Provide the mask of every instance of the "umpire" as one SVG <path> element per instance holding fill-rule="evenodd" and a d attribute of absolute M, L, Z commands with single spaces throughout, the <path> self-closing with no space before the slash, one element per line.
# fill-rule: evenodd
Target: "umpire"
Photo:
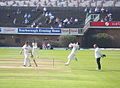
<path fill-rule="evenodd" d="M 101 53 L 99 48 L 95 43 L 93 46 L 95 50 L 95 56 L 98 67 L 98 68 L 95 69 L 97 70 L 101 70 L 101 65 L 100 61 L 101 57 L 106 57 L 106 55 Z"/>

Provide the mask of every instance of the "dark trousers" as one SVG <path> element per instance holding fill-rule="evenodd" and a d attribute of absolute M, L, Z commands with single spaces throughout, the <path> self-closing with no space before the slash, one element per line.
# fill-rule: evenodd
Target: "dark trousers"
<path fill-rule="evenodd" d="M 98 67 L 99 71 L 101 68 L 100 59 L 102 58 L 97 58 L 96 60 Z"/>

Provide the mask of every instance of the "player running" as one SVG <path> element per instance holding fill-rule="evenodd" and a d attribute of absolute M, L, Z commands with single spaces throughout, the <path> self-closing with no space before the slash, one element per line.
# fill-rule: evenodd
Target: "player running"
<path fill-rule="evenodd" d="M 78 42 L 76 43 L 71 43 L 72 50 L 70 54 L 68 56 L 68 60 L 65 64 L 66 66 L 70 64 L 71 60 L 76 60 L 77 62 L 77 58 L 73 57 L 75 56 L 77 51 L 79 48 L 79 43 Z"/>

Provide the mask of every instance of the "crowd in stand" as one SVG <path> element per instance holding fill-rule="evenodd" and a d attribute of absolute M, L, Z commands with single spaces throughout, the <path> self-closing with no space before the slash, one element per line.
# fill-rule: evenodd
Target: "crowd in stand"
<path fill-rule="evenodd" d="M 90 8 L 86 7 L 84 11 L 89 14 L 100 14 L 100 18 L 101 16 L 100 20 L 101 22 L 108 21 L 113 21 L 114 20 L 112 16 L 113 14 L 107 9 L 102 8 L 104 7 L 100 8 L 96 7 L 97 8 Z"/>
<path fill-rule="evenodd" d="M 24 8 L 12 8 L 10 9 L 6 7 L 7 8 L 1 8 L 0 11 L 3 13 L 0 13 L 1 17 L 0 16 L 1 23 L 0 21 L 0 26 L 6 26 L 10 27 L 8 26 L 12 27 L 10 26 L 14 27 L 16 26 L 19 27 L 17 26 L 22 27 L 28 27 L 31 23 L 32 22 L 36 19 L 37 19 L 37 16 L 39 16 L 41 12 L 38 11 L 34 8 L 26 9 L 28 8 L 24 9 L 26 8 L 22 9 Z M 5 23 L 6 24 L 3 23 L 4 21 Z"/>
<path fill-rule="evenodd" d="M 73 24 L 74 25 L 79 24 L 79 19 L 77 18 L 72 18 L 74 17 L 68 18 L 66 18 L 62 19 L 58 17 L 54 16 L 54 14 L 53 14 L 47 10 L 48 9 L 44 7 L 43 10 L 43 14 L 46 20 L 45 19 L 45 23 L 50 25 L 52 27 L 60 28 L 65 27 L 63 28 L 69 27 L 69 25 Z"/>
<path fill-rule="evenodd" d="M 47 9 L 47 7 L 52 6 L 57 7 L 61 6 L 65 7 L 67 6 L 71 7 L 73 6 L 78 7 L 80 5 L 85 7 L 86 6 L 87 6 L 84 11 L 85 12 L 89 14 L 100 14 L 100 20 L 101 22 L 106 21 L 114 21 L 113 15 L 111 11 L 105 8 L 103 8 L 105 3 L 110 1 L 115 2 L 113 1 L 119 2 L 120 0 L 0 0 L 0 5 L 3 6 L 21 6 L 19 5 L 26 6 L 35 6 L 36 8 L 37 9 L 32 9 L 29 13 L 28 11 L 24 12 L 18 8 L 16 12 L 14 12 L 14 15 L 12 15 L 9 13 L 7 13 L 6 17 L 11 18 L 12 16 L 12 23 L 14 24 L 13 26 L 17 24 L 18 23 L 22 25 L 17 25 L 22 27 L 24 24 L 24 27 L 29 27 L 27 26 L 33 27 L 37 27 L 35 28 L 42 27 L 46 27 L 46 24 L 48 27 L 55 28 L 62 28 L 77 27 L 81 27 L 79 26 L 82 19 L 79 17 L 75 17 L 71 16 L 67 17 L 68 16 L 62 17 L 56 16 L 56 14 L 51 11 Z M 44 22 L 38 21 L 39 16 L 45 18 Z M 93 5 L 94 7 L 94 5 L 96 6 L 95 8 L 91 7 L 89 7 Z M 36 14 L 37 11 L 39 15 L 34 15 L 32 14 Z M 112 3 L 113 5 L 114 7 L 116 3 Z M 42 10 L 40 9 L 39 8 L 39 7 L 43 8 Z M 85 4 L 87 2 L 90 4 Z M 42 14 L 41 14 L 38 12 L 42 12 Z M 72 3 L 74 4 L 71 4 Z M 85 5 L 82 5 L 83 4 Z M 85 21 L 85 18 L 84 19 Z"/>
<path fill-rule="evenodd" d="M 3 13 L 4 15 L 4 16 L 0 18 L 1 22 L 0 21 L 0 26 L 15 27 L 37 27 L 35 28 L 42 27 L 61 28 L 65 27 L 63 28 L 67 28 L 71 27 L 72 24 L 72 27 L 80 27 L 80 21 L 81 19 L 74 16 L 73 18 L 71 14 L 71 18 L 68 13 L 68 16 L 70 17 L 64 16 L 66 17 L 61 16 L 63 17 L 59 16 L 59 17 L 54 13 L 46 8 L 47 7 L 41 8 L 37 8 L 39 7 L 27 9 L 17 8 L 12 8 L 10 9 L 6 7 L 7 8 L 1 8 L 1 12 L 4 12 L 0 14 L 2 15 Z M 41 17 L 46 19 L 42 20 L 44 22 L 38 21 L 39 22 L 35 21 L 41 16 L 43 16 Z M 60 13 L 65 13 L 62 11 L 60 11 Z M 6 23 L 5 25 L 3 22 L 3 21 Z"/>
<path fill-rule="evenodd" d="M 55 12 L 53 12 L 49 9 L 45 7 L 43 8 L 37 8 L 39 7 L 35 8 L 27 9 L 25 12 L 24 9 L 19 9 L 19 8 L 14 10 L 14 11 L 12 10 L 8 12 L 5 13 L 7 14 L 3 15 L 7 17 L 6 22 L 4 21 L 6 23 L 5 25 L 2 21 L 6 19 L 2 19 L 5 17 L 1 17 L 0 20 L 1 18 L 0 26 L 2 26 L 6 25 L 8 27 L 10 26 L 6 24 L 9 24 L 13 27 L 37 27 L 35 28 L 41 27 L 48 28 L 46 27 L 53 28 L 79 28 L 81 27 L 81 23 L 83 23 L 83 25 L 84 25 L 85 18 L 80 18 L 81 16 L 81 14 L 77 14 L 80 16 L 78 17 L 74 16 L 74 14 L 70 16 L 69 14 L 64 17 L 65 12 L 62 16 L 56 15 L 57 12 L 53 13 Z M 100 20 L 98 20 L 102 22 L 105 21 L 115 21 L 117 20 L 113 18 L 113 16 L 114 14 L 110 11 L 111 10 L 103 7 L 86 7 L 85 9 L 84 7 L 84 12 L 82 13 L 86 13 L 83 15 L 90 14 L 100 14 Z M 42 21 L 35 21 L 40 17 L 45 19 L 42 19 Z M 10 20 L 12 20 L 12 25 L 10 21 Z M 81 22 L 81 20 L 84 20 L 84 21 Z M 3 14 L 2 12 L 1 16 Z M 57 9 L 55 10 L 57 11 Z M 60 13 L 59 11 L 58 13 Z M 62 14 L 62 11 L 61 12 Z"/>

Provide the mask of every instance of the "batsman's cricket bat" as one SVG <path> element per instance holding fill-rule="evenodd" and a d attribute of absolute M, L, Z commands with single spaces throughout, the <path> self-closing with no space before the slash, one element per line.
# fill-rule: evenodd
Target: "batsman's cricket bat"
<path fill-rule="evenodd" d="M 36 62 L 34 58 L 33 61 L 36 67 L 38 67 L 37 63 Z"/>

